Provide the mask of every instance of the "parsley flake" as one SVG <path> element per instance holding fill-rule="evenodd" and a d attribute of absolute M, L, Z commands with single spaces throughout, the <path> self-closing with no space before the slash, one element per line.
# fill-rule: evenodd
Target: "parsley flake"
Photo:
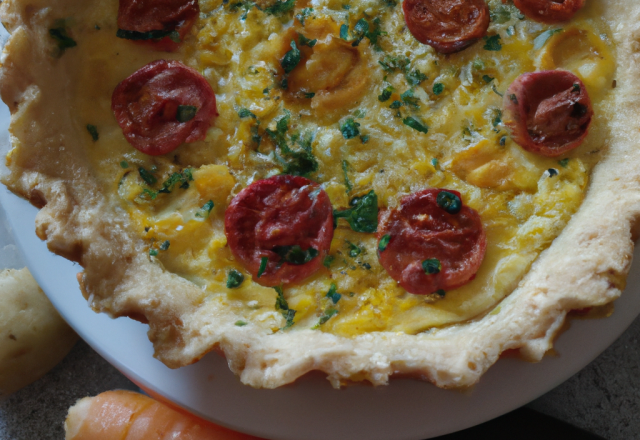
<path fill-rule="evenodd" d="M 99 138 L 99 134 L 96 126 L 95 125 L 87 124 L 86 127 L 87 130 L 91 136 L 93 141 L 96 142 Z"/>
<path fill-rule="evenodd" d="M 441 263 L 438 259 L 434 258 L 430 259 L 427 259 L 423 261 L 422 262 L 422 267 L 425 273 L 425 274 L 430 275 L 439 273 L 442 269 L 442 267 Z"/>
<path fill-rule="evenodd" d="M 198 110 L 197 106 L 185 105 L 179 105 L 177 109 L 176 116 L 176 120 L 181 123 L 187 122 L 191 120 L 195 117 Z"/>
<path fill-rule="evenodd" d="M 380 239 L 380 240 L 378 244 L 378 251 L 380 252 L 384 252 L 386 249 L 391 239 L 391 235 L 387 234 Z"/>
<path fill-rule="evenodd" d="M 227 280 L 226 285 L 227 288 L 232 289 L 237 288 L 243 283 L 244 279 L 244 275 L 240 272 L 234 269 L 230 270 L 232 271 L 229 271 Z"/>
<path fill-rule="evenodd" d="M 353 118 L 347 118 L 344 122 L 340 124 L 340 129 L 344 138 L 347 139 L 352 139 L 360 134 L 358 127 L 361 125 L 359 123 L 355 122 Z"/>
<path fill-rule="evenodd" d="M 264 256 L 266 257 L 262 257 L 261 256 L 259 269 L 257 273 L 257 278 L 260 278 L 264 273 L 267 267 L 268 259 L 268 257 Z"/>
<path fill-rule="evenodd" d="M 500 42 L 501 38 L 500 35 L 494 35 L 492 36 L 485 36 L 484 38 L 485 44 L 482 48 L 488 51 L 499 51 L 503 48 Z"/>
<path fill-rule="evenodd" d="M 422 133 L 428 133 L 428 126 L 423 123 L 424 122 L 419 121 L 416 117 L 411 116 L 403 119 L 403 124 L 404 124 Z"/>
<path fill-rule="evenodd" d="M 291 50 L 286 53 L 280 63 L 283 69 L 286 74 L 290 73 L 299 63 L 301 59 L 301 54 L 296 45 L 293 39 L 290 44 Z"/>
<path fill-rule="evenodd" d="M 437 196 L 436 201 L 437 205 L 448 213 L 451 214 L 455 214 L 459 213 L 462 207 L 462 203 L 460 197 L 457 195 L 448 191 L 440 191 Z"/>
<path fill-rule="evenodd" d="M 352 229 L 357 232 L 366 232 L 371 233 L 377 231 L 378 217 L 378 203 L 377 196 L 373 189 L 362 197 L 354 197 L 350 202 L 351 208 L 340 211 L 334 211 L 334 221 L 340 218 L 345 218 Z"/>

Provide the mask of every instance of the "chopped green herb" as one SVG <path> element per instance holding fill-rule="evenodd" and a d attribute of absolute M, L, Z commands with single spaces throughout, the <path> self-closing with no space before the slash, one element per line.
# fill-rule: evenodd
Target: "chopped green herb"
<path fill-rule="evenodd" d="M 230 289 L 237 288 L 243 283 L 244 279 L 244 275 L 240 272 L 234 269 L 233 269 L 229 271 L 227 280 L 226 285 L 226 287 Z"/>
<path fill-rule="evenodd" d="M 303 46 L 314 47 L 317 42 L 317 39 L 313 39 L 313 40 L 306 38 L 303 34 L 299 33 L 298 34 L 300 46 Z"/>
<path fill-rule="evenodd" d="M 384 102 L 388 100 L 391 96 L 394 90 L 393 86 L 389 85 L 391 84 L 385 83 L 387 84 L 380 95 L 379 94 L 378 99 L 380 102 Z"/>
<path fill-rule="evenodd" d="M 427 75 L 423 74 L 423 73 L 416 69 L 406 74 L 405 77 L 409 85 L 414 86 L 416 86 L 428 79 Z"/>
<path fill-rule="evenodd" d="M 355 122 L 353 118 L 347 118 L 344 122 L 340 124 L 340 129 L 344 138 L 347 139 L 352 139 L 360 134 L 358 127 L 361 125 L 359 123 Z"/>
<path fill-rule="evenodd" d="M 431 164 L 432 164 L 434 168 L 438 169 L 439 165 L 439 160 L 435 157 L 431 159 Z"/>
<path fill-rule="evenodd" d="M 376 51 L 382 51 L 381 47 L 378 40 L 380 36 L 384 36 L 388 34 L 382 30 L 380 24 L 380 19 L 381 18 L 377 17 L 372 20 L 372 25 L 371 29 L 366 36 Z"/>
<path fill-rule="evenodd" d="M 335 222 L 339 218 L 345 218 L 353 230 L 357 232 L 366 232 L 371 233 L 377 231 L 378 215 L 378 203 L 377 196 L 373 190 L 363 196 L 359 197 L 354 197 L 350 202 L 351 208 L 340 211 L 334 211 L 334 216 Z"/>
<path fill-rule="evenodd" d="M 177 109 L 176 116 L 176 120 L 181 123 L 187 122 L 191 120 L 195 117 L 198 110 L 197 106 L 185 105 L 179 105 Z"/>
<path fill-rule="evenodd" d="M 486 83 L 491 83 L 495 78 L 488 75 L 483 75 L 482 78 L 485 82 Z"/>
<path fill-rule="evenodd" d="M 346 241 L 350 248 L 349 255 L 350 257 L 354 258 L 361 254 L 362 250 L 361 248 L 354 244 L 348 241 Z"/>
<path fill-rule="evenodd" d="M 121 168 L 125 169 L 129 167 L 129 165 L 127 161 L 124 160 L 120 162 L 120 164 Z"/>
<path fill-rule="evenodd" d="M 149 251 L 149 255 L 154 257 L 158 255 L 158 250 L 154 249 L 150 249 Z"/>
<path fill-rule="evenodd" d="M 343 4 L 342 7 L 344 10 L 348 10 L 352 7 L 351 6 L 347 4 Z"/>
<path fill-rule="evenodd" d="M 572 92 L 576 93 L 580 93 L 581 91 L 581 89 L 580 84 L 576 83 L 574 83 L 572 88 Z"/>
<path fill-rule="evenodd" d="M 462 207 L 462 203 L 460 197 L 457 195 L 448 191 L 440 191 L 437 196 L 436 201 L 437 205 L 448 213 L 451 214 L 455 214 L 459 213 Z"/>
<path fill-rule="evenodd" d="M 492 113 L 493 117 L 492 118 L 492 124 L 494 128 L 498 126 L 498 125 L 502 123 L 502 111 L 499 109 L 494 109 Z"/>
<path fill-rule="evenodd" d="M 353 48 L 354 47 L 358 46 L 363 38 L 368 35 L 369 29 L 369 23 L 363 18 L 359 19 L 354 27 L 353 34 L 355 39 L 352 43 Z"/>
<path fill-rule="evenodd" d="M 499 141 L 499 145 L 502 147 L 504 147 L 506 144 L 507 136 L 502 136 Z"/>
<path fill-rule="evenodd" d="M 169 240 L 166 240 L 160 245 L 159 249 L 163 251 L 165 251 L 169 249 L 170 245 L 170 241 Z"/>
<path fill-rule="evenodd" d="M 315 92 L 303 92 L 303 97 L 307 99 L 310 99 L 314 97 L 315 96 Z"/>
<path fill-rule="evenodd" d="M 435 292 L 434 293 L 434 294 L 439 296 L 441 297 L 445 297 L 446 293 L 443 289 L 440 289 Z"/>
<path fill-rule="evenodd" d="M 509 36 L 514 36 L 516 32 L 515 28 L 512 24 L 510 27 L 509 25 L 507 29 L 506 30 L 506 34 Z"/>
<path fill-rule="evenodd" d="M 496 8 L 490 11 L 490 20 L 495 23 L 499 24 L 503 24 L 507 22 L 511 19 L 511 7 L 513 6 L 507 5 L 499 4 Z"/>
<path fill-rule="evenodd" d="M 209 201 L 205 203 L 195 215 L 196 217 L 207 218 L 209 217 L 210 213 L 214 206 L 214 202 L 210 199 Z"/>
<path fill-rule="evenodd" d="M 348 40 L 349 39 L 348 30 L 348 25 L 346 24 L 342 24 L 340 28 L 340 35 L 339 33 L 340 38 L 344 40 Z"/>
<path fill-rule="evenodd" d="M 269 14 L 278 16 L 290 11 L 295 7 L 296 0 L 287 0 L 283 1 L 276 1 L 272 6 L 265 8 L 265 12 Z"/>
<path fill-rule="evenodd" d="M 420 102 L 419 98 L 415 97 L 414 95 L 414 91 L 411 89 L 400 95 L 401 98 L 404 103 L 414 108 L 419 108 L 419 102 Z"/>
<path fill-rule="evenodd" d="M 57 56 L 61 56 L 67 48 L 68 49 L 77 46 L 77 42 L 70 37 L 66 26 L 63 20 L 56 21 L 57 28 L 49 29 L 49 34 L 56 42 L 58 50 Z"/>
<path fill-rule="evenodd" d="M 504 96 L 502 92 L 501 94 L 497 89 L 495 84 L 492 84 L 492 91 L 498 95 L 498 96 L 502 97 Z"/>
<path fill-rule="evenodd" d="M 139 170 L 139 174 L 143 181 L 149 185 L 153 185 L 157 182 L 157 178 L 151 174 L 152 173 L 142 167 L 139 167 L 138 172 Z"/>
<path fill-rule="evenodd" d="M 335 259 L 335 257 L 330 255 L 327 255 L 323 260 L 323 266 L 329 269 L 331 265 Z"/>
<path fill-rule="evenodd" d="M 397 4 L 397 0 L 382 0 L 385 5 L 389 7 L 395 7 Z"/>
<path fill-rule="evenodd" d="M 240 320 L 239 320 L 235 322 L 235 325 L 240 327 L 248 325 L 247 324 L 247 322 Z"/>
<path fill-rule="evenodd" d="M 278 295 L 277 296 L 275 306 L 276 310 L 280 310 L 282 314 L 286 321 L 286 326 L 282 329 L 286 329 L 290 327 L 294 324 L 294 319 L 296 312 L 295 310 L 289 308 L 287 301 L 284 297 L 284 293 L 282 287 L 274 287 Z"/>
<path fill-rule="evenodd" d="M 570 159 L 568 158 L 564 158 L 557 162 L 564 168 L 567 168 L 568 164 Z"/>
<path fill-rule="evenodd" d="M 422 267 L 425 273 L 425 274 L 430 275 L 439 273 L 442 269 L 441 261 L 435 258 L 431 258 L 433 259 L 427 259 L 422 262 Z"/>
<path fill-rule="evenodd" d="M 301 10 L 299 14 L 296 14 L 296 17 L 304 27 L 305 23 L 305 19 L 309 17 L 313 12 L 313 8 L 305 8 Z"/>
<path fill-rule="evenodd" d="M 279 255 L 281 259 L 279 264 L 287 263 L 295 265 L 302 265 L 307 263 L 319 255 L 318 251 L 310 246 L 307 250 L 303 250 L 300 245 L 295 245 L 291 246 L 275 246 L 272 251 Z"/>
<path fill-rule="evenodd" d="M 541 50 L 548 41 L 552 36 L 558 33 L 563 32 L 563 29 L 559 28 L 560 29 L 550 29 L 543 32 L 535 38 L 533 42 L 534 44 L 534 50 Z"/>
<path fill-rule="evenodd" d="M 241 108 L 238 112 L 239 117 L 241 118 L 245 118 L 250 117 L 254 119 L 257 119 L 256 115 L 254 114 L 249 110 L 245 108 Z"/>
<path fill-rule="evenodd" d="M 558 175 L 558 170 L 551 168 L 546 171 L 549 173 L 549 177 L 553 177 L 557 175 Z"/>
<path fill-rule="evenodd" d="M 440 83 L 435 83 L 433 86 L 433 93 L 436 95 L 440 95 L 444 90 L 444 84 Z"/>
<path fill-rule="evenodd" d="M 158 192 L 144 187 L 142 195 L 152 200 L 154 200 L 157 198 L 158 194 Z"/>
<path fill-rule="evenodd" d="M 327 310 L 326 310 L 320 318 L 319 321 L 312 329 L 316 329 L 320 327 L 320 326 L 328 321 L 331 317 L 335 316 L 338 312 L 336 309 L 331 308 Z"/>
<path fill-rule="evenodd" d="M 393 101 L 389 106 L 389 108 L 394 109 L 398 109 L 404 105 L 402 101 L 395 100 L 397 101 Z"/>
<path fill-rule="evenodd" d="M 354 117 L 359 118 L 364 118 L 366 115 L 366 111 L 361 109 L 358 109 L 354 111 Z"/>
<path fill-rule="evenodd" d="M 428 126 L 423 123 L 424 122 L 419 121 L 416 117 L 411 116 L 403 119 L 403 124 L 404 124 L 420 132 L 424 133 L 428 133 Z"/>
<path fill-rule="evenodd" d="M 508 95 L 509 98 L 513 103 L 518 104 L 518 100 L 516 95 L 515 94 L 512 94 Z"/>
<path fill-rule="evenodd" d="M 348 174 L 348 170 L 349 164 L 346 160 L 342 160 L 342 168 L 346 187 L 348 192 L 352 190 L 352 185 L 349 179 Z"/>
<path fill-rule="evenodd" d="M 380 240 L 378 244 L 378 251 L 380 252 L 384 252 L 386 249 L 390 241 L 391 237 L 389 234 L 385 234 Z"/>
<path fill-rule="evenodd" d="M 301 54 L 296 45 L 293 39 L 290 44 L 291 50 L 286 53 L 280 63 L 282 67 L 286 74 L 290 73 L 299 63 L 301 59 Z"/>
<path fill-rule="evenodd" d="M 264 273 L 267 267 L 268 259 L 268 257 L 264 256 L 266 257 L 262 257 L 261 256 L 259 269 L 257 274 L 257 278 L 260 278 Z"/>
<path fill-rule="evenodd" d="M 485 44 L 482 48 L 489 51 L 499 51 L 503 48 L 500 42 L 501 38 L 500 35 L 494 35 L 492 36 L 485 36 L 484 38 Z"/>
<path fill-rule="evenodd" d="M 379 63 L 385 71 L 390 73 L 396 70 L 399 70 L 403 72 L 406 72 L 410 62 L 409 58 L 405 57 L 394 57 L 389 55 L 385 55 L 385 57 Z"/>
<path fill-rule="evenodd" d="M 342 296 L 341 294 L 337 292 L 337 287 L 335 283 L 331 283 L 330 289 L 326 295 L 326 297 L 331 299 L 333 303 L 333 304 L 337 304 L 339 300 L 340 300 Z"/>
<path fill-rule="evenodd" d="M 178 183 L 181 189 L 188 189 L 190 185 L 189 182 L 193 180 L 192 170 L 190 168 L 186 168 L 181 172 L 174 172 L 162 183 L 163 188 L 158 191 L 161 193 L 170 193 L 175 187 Z"/>
<path fill-rule="evenodd" d="M 283 166 L 283 174 L 306 176 L 318 169 L 318 163 L 312 152 L 313 133 L 309 133 L 305 136 L 290 136 L 291 141 L 299 144 L 302 149 L 301 151 L 295 151 L 290 148 L 287 142 L 285 135 L 288 129 L 288 123 L 290 119 L 290 112 L 285 111 L 285 115 L 278 120 L 275 131 L 267 128 L 265 131 L 278 147 L 280 154 L 276 153 L 275 157 Z"/>
<path fill-rule="evenodd" d="M 361 135 L 360 138 L 361 142 L 364 144 L 368 142 L 370 138 L 370 136 L 368 135 Z"/>
<path fill-rule="evenodd" d="M 91 135 L 92 139 L 94 142 L 98 140 L 99 138 L 99 134 L 95 125 L 87 124 L 86 128 L 90 135 Z"/>

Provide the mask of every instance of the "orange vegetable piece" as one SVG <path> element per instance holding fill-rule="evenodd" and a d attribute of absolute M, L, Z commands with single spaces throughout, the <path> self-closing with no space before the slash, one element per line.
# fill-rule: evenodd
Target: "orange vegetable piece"
<path fill-rule="evenodd" d="M 258 438 L 224 428 L 185 412 L 175 410 L 147 396 L 129 391 L 118 390 L 105 392 L 95 397 L 88 397 L 80 400 L 70 408 L 65 424 L 66 440 L 158 440 L 170 438 L 176 440 L 259 440 Z"/>

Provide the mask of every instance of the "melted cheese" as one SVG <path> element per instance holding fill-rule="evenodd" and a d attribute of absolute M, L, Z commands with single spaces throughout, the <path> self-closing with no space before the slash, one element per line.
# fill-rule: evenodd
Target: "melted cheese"
<path fill-rule="evenodd" d="M 275 290 L 255 284 L 228 250 L 224 233 L 224 211 L 233 196 L 253 182 L 282 172 L 269 139 L 260 135 L 288 111 L 292 114 L 289 133 L 313 134 L 312 151 L 320 166 L 310 177 L 323 185 L 336 209 L 345 208 L 352 197 L 375 190 L 381 209 L 394 207 L 403 195 L 429 187 L 450 188 L 462 192 L 463 201 L 480 213 L 488 238 L 486 257 L 474 281 L 438 299 L 405 293 L 377 262 L 375 234 L 355 233 L 341 220 L 331 245 L 332 263 L 299 285 L 284 287 L 285 297 L 296 314 L 293 328 L 312 328 L 347 336 L 376 331 L 416 332 L 472 319 L 490 311 L 514 289 L 540 253 L 555 239 L 582 203 L 591 170 L 608 139 L 603 121 L 610 115 L 605 99 L 613 77 L 615 60 L 605 24 L 600 21 L 593 1 L 562 31 L 553 33 L 541 49 L 534 49 L 534 39 L 552 27 L 520 19 L 514 9 L 503 23 L 492 23 L 488 36 L 500 35 L 501 51 L 486 50 L 484 40 L 457 54 L 442 56 L 414 39 L 405 26 L 400 3 L 392 8 L 379 1 L 362 1 L 346 10 L 338 0 L 314 0 L 304 22 L 273 16 L 257 8 L 208 0 L 200 2 L 202 15 L 178 54 L 164 54 L 115 38 L 115 6 L 95 12 L 100 32 L 88 25 L 73 31 L 84 39 L 76 54 L 84 59 L 78 78 L 78 132 L 84 134 L 85 123 L 98 125 L 100 140 L 89 146 L 89 155 L 97 176 L 116 204 L 128 211 L 141 239 L 147 244 L 154 262 L 200 286 L 208 299 L 219 301 L 245 317 L 244 321 L 274 319 Z M 157 58 L 177 58 L 200 71 L 215 89 L 220 114 L 205 140 L 182 146 L 164 157 L 148 157 L 136 151 L 126 142 L 109 109 L 111 93 L 117 83 L 145 64 Z M 585 82 L 594 101 L 595 119 L 586 143 L 560 160 L 531 155 L 511 141 L 501 121 L 502 99 L 500 95 L 519 74 L 537 69 L 565 68 L 574 72 Z M 289 92 L 279 86 L 282 76 L 279 62 L 298 32 L 319 42 L 291 75 Z M 357 47 L 339 38 L 341 24 L 348 24 L 350 31 L 362 17 L 379 17 L 382 32 L 376 49 L 366 37 Z M 171 174 L 191 168 L 193 177 L 187 189 L 176 186 L 170 194 L 151 195 L 137 168 L 151 169 L 160 183 Z M 351 117 L 359 125 L 360 136 L 345 140 L 339 126 Z M 246 279 L 238 289 L 225 287 L 229 269 L 241 271 Z M 381 68 L 386 56 L 410 60 L 406 70 Z M 412 115 L 430 127 L 426 135 L 401 122 Z M 410 89 L 418 106 L 389 107 Z M 418 70 L 428 78 L 412 87 L 404 75 Z M 334 282 L 342 298 L 335 304 L 325 296 Z M 386 86 L 394 87 L 391 97 L 383 102 L 378 98 Z M 319 326 L 319 318 L 330 309 L 338 312 Z M 239 109 L 247 109 L 256 116 L 240 118 Z M 490 0 L 492 11 L 502 7 L 498 0 Z M 203 208 L 210 200 L 215 204 L 209 213 Z M 348 162 L 346 183 L 342 161 Z M 302 14 L 303 1 L 293 14 Z M 302 98 L 298 92 L 316 94 Z"/>

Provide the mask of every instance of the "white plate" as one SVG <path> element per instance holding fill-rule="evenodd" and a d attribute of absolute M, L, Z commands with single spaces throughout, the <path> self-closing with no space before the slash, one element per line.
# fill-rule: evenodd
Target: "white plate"
<path fill-rule="evenodd" d="M 457 431 L 491 419 L 527 403 L 558 385 L 585 366 L 614 341 L 631 323 L 640 312 L 640 273 L 635 272 L 630 275 L 626 292 L 617 303 L 614 315 L 608 319 L 572 321 L 571 328 L 554 344 L 559 356 L 545 358 L 541 363 L 533 364 L 513 359 L 502 359 L 483 376 L 479 384 L 468 392 L 446 391 L 422 382 L 408 379 L 394 379 L 386 388 L 356 385 L 335 391 L 320 374 L 304 377 L 295 384 L 275 390 L 258 390 L 242 385 L 229 370 L 224 359 L 212 353 L 194 365 L 172 371 L 152 357 L 152 347 L 146 336 L 147 326 L 128 319 L 113 320 L 106 316 L 93 313 L 80 293 L 75 275 L 81 267 L 50 253 L 34 232 L 34 220 L 37 210 L 2 186 L 0 190 L 0 204 L 5 210 L 10 228 L 29 268 L 55 306 L 74 329 L 100 354 L 134 382 L 161 395 L 196 414 L 233 429 L 266 438 L 288 440 L 357 440 L 418 440 Z M 0 110 L 0 155 L 7 149 L 8 110 L 4 106 Z"/>

